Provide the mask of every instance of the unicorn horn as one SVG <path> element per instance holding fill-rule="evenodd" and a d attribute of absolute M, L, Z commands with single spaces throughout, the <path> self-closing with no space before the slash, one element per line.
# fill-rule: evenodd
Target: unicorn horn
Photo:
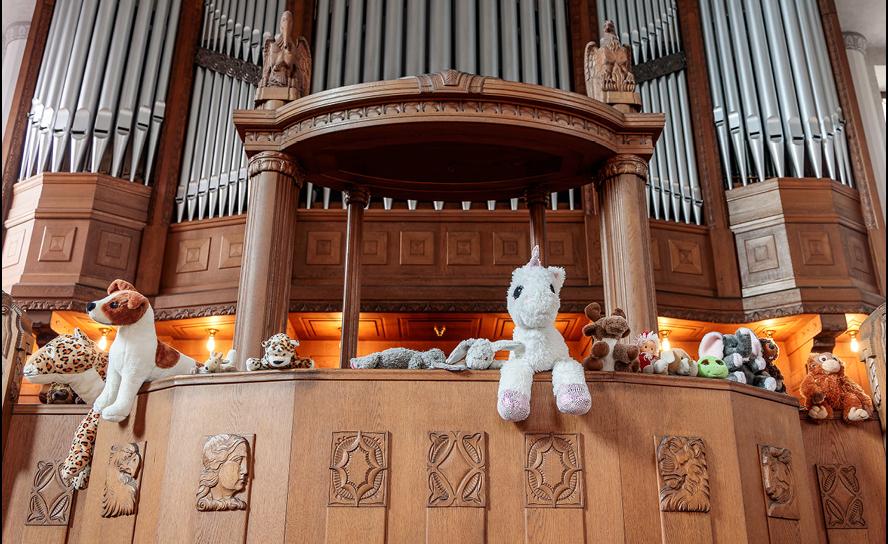
<path fill-rule="evenodd" d="M 527 266 L 541 266 L 540 258 L 539 257 L 540 253 L 539 246 L 535 245 L 532 250 L 530 261 L 528 262 Z"/>

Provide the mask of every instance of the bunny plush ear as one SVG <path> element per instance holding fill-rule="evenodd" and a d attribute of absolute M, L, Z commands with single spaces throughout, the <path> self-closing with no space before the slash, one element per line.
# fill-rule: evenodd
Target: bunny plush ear
<path fill-rule="evenodd" d="M 107 289 L 107 294 L 112 294 L 115 292 L 122 290 L 128 290 L 135 291 L 136 289 L 134 285 L 124 280 L 120 279 L 116 279 L 111 283 Z"/>
<path fill-rule="evenodd" d="M 446 360 L 447 365 L 457 364 L 465 361 L 469 349 L 474 343 L 476 339 L 468 339 L 460 342 Z"/>
<path fill-rule="evenodd" d="M 560 267 L 550 266 L 548 270 L 552 277 L 552 284 L 556 292 L 560 292 L 563 285 L 566 277 L 566 273 L 564 269 Z"/>
<path fill-rule="evenodd" d="M 494 351 L 518 351 L 524 348 L 524 344 L 520 341 L 508 340 L 500 340 L 492 343 Z"/>
<path fill-rule="evenodd" d="M 724 342 L 722 334 L 717 332 L 709 332 L 703 337 L 698 350 L 698 354 L 700 358 L 708 356 L 712 356 L 719 359 L 723 357 Z"/>

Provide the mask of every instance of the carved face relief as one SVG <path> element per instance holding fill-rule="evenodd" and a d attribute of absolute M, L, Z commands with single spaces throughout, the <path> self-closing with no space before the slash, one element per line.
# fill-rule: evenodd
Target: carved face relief
<path fill-rule="evenodd" d="M 203 449 L 202 468 L 197 496 L 197 510 L 204 511 L 240 510 L 246 509 L 246 501 L 234 496 L 246 489 L 249 473 L 249 444 L 243 436 L 231 434 L 219 434 L 208 438 Z"/>
<path fill-rule="evenodd" d="M 657 465 L 660 484 L 660 511 L 706 512 L 710 510 L 708 471 L 705 455 L 705 446 L 702 438 L 675 436 L 667 436 L 662 438 L 657 448 Z"/>
<path fill-rule="evenodd" d="M 112 445 L 110 459 L 102 501 L 102 516 L 107 518 L 131 515 L 136 512 L 138 485 L 137 477 L 142 461 L 139 444 L 133 443 Z"/>
<path fill-rule="evenodd" d="M 791 462 L 791 453 L 788 449 L 762 445 L 760 449 L 760 457 L 762 469 L 763 486 L 765 491 L 768 516 L 789 519 L 799 519 L 798 509 L 795 502 L 795 485 Z"/>

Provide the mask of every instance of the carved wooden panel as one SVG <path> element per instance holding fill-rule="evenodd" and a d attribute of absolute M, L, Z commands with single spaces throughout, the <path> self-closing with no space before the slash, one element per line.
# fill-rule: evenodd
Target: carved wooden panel
<path fill-rule="evenodd" d="M 487 485 L 487 438 L 484 432 L 471 433 L 455 431 L 456 432 L 428 432 L 430 441 L 427 466 L 429 493 L 427 507 L 485 507 L 487 503 L 486 491 Z"/>
<path fill-rule="evenodd" d="M 435 237 L 433 232 L 423 231 L 402 231 L 400 238 L 400 265 L 433 265 L 435 262 Z"/>
<path fill-rule="evenodd" d="M 40 251 L 39 252 L 38 261 L 46 262 L 51 261 L 67 262 L 71 260 L 74 241 L 77 230 L 77 226 L 55 225 L 46 225 L 44 228 Z"/>
<path fill-rule="evenodd" d="M 583 460 L 579 434 L 531 433 L 526 433 L 525 438 L 525 507 L 569 507 L 582 508 L 584 504 L 584 487 Z"/>
<path fill-rule="evenodd" d="M 63 467 L 63 459 L 56 460 L 44 460 L 38 461 L 28 501 L 28 511 L 25 525 L 63 526 L 68 524 L 73 498 L 73 489 L 66 486 L 61 479 L 61 471 Z"/>
<path fill-rule="evenodd" d="M 132 249 L 133 239 L 130 235 L 103 230 L 99 235 L 98 248 L 96 259 L 96 263 L 100 265 L 121 270 L 125 270 L 129 267 L 130 255 Z"/>
<path fill-rule="evenodd" d="M 3 267 L 8 267 L 18 264 L 20 260 L 24 243 L 25 235 L 28 230 L 24 227 L 14 229 L 7 230 L 6 238 L 4 243 L 3 262 Z"/>
<path fill-rule="evenodd" d="M 668 242 L 671 270 L 673 272 L 697 275 L 703 275 L 701 252 L 700 246 L 696 241 L 688 240 L 669 239 Z"/>
<path fill-rule="evenodd" d="M 438 317 L 428 317 L 421 315 L 397 316 L 398 330 L 398 338 L 415 340 L 452 341 L 468 338 L 474 338 L 480 336 L 481 320 L 478 316 L 464 317 L 453 317 L 445 315 Z"/>
<path fill-rule="evenodd" d="M 386 506 L 386 497 L 388 473 L 388 432 L 345 431 L 332 433 L 330 471 L 329 506 Z"/>
<path fill-rule="evenodd" d="M 872 274 L 872 268 L 868 249 L 864 238 L 856 233 L 848 232 L 845 238 L 849 263 L 851 269 L 870 275 Z"/>
<path fill-rule="evenodd" d="M 191 239 L 180 240 L 176 269 L 176 273 L 206 271 L 209 263 L 209 255 L 211 239 L 207 238 Z"/>
<path fill-rule="evenodd" d="M 244 246 L 244 235 L 243 231 L 237 231 L 223 233 L 221 237 L 221 247 L 218 268 L 222 269 L 239 267 L 241 264 Z"/>
<path fill-rule="evenodd" d="M 660 247 L 658 239 L 651 239 L 651 254 L 652 266 L 653 270 L 658 271 L 662 270 L 662 266 L 660 254 Z"/>
<path fill-rule="evenodd" d="M 563 266 L 575 264 L 573 238 L 570 232 L 550 229 L 547 235 L 547 245 L 546 249 L 548 257 L 546 265 Z"/>
<path fill-rule="evenodd" d="M 710 512 L 710 490 L 705 448 L 702 438 L 679 436 L 662 436 L 656 443 L 657 477 L 658 475 L 660 511 L 665 512 Z"/>
<path fill-rule="evenodd" d="M 388 264 L 388 233 L 381 231 L 364 231 L 362 238 L 363 249 L 362 256 L 362 265 L 384 265 Z"/>
<path fill-rule="evenodd" d="M 791 453 L 789 449 L 766 445 L 759 445 L 759 453 L 767 513 L 769 517 L 800 520 L 795 477 L 792 463 Z"/>
<path fill-rule="evenodd" d="M 777 251 L 776 241 L 773 235 L 768 235 L 745 240 L 745 247 L 747 264 L 749 272 L 753 273 L 777 268 L 780 266 Z"/>
<path fill-rule="evenodd" d="M 312 231 L 308 233 L 307 244 L 306 263 L 310 265 L 339 265 L 342 261 L 342 233 L 333 231 Z"/>
<path fill-rule="evenodd" d="M 196 496 L 196 509 L 202 512 L 241 510 L 247 510 L 249 498 L 249 486 L 252 474 L 252 446 L 254 435 L 244 435 L 228 433 L 206 436 L 201 452 L 201 468 Z"/>
<path fill-rule="evenodd" d="M 835 464 L 817 464 L 816 468 L 824 518 L 827 529 L 859 529 L 868 527 L 863 517 L 864 507 L 860 484 L 856 474 L 856 469 L 855 465 Z"/>
<path fill-rule="evenodd" d="M 513 232 L 494 232 L 493 235 L 494 244 L 493 249 L 493 261 L 495 265 L 523 265 L 528 261 L 529 257 L 528 236 L 527 232 Z"/>
<path fill-rule="evenodd" d="M 479 232 L 462 232 L 448 231 L 446 235 L 447 237 L 447 263 L 449 266 L 458 265 L 481 265 L 481 236 Z"/>
<path fill-rule="evenodd" d="M 802 260 L 804 265 L 833 265 L 834 261 L 829 234 L 827 232 L 809 231 L 799 231 L 799 237 L 802 254 Z"/>
<path fill-rule="evenodd" d="M 133 515 L 137 512 L 139 489 L 145 450 L 145 442 L 138 443 L 113 444 L 110 449 L 109 462 L 102 498 L 102 517 L 108 518 Z"/>

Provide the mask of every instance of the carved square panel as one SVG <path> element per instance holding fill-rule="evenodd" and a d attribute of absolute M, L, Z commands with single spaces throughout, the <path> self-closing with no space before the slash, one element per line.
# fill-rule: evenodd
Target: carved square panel
<path fill-rule="evenodd" d="M 525 507 L 561 507 L 582 508 L 584 504 L 584 488 L 583 459 L 579 434 L 525 433 Z"/>
<path fill-rule="evenodd" d="M 652 237 L 650 247 L 651 251 L 652 265 L 653 270 L 660 271 L 662 270 L 662 266 L 661 261 L 659 240 Z"/>
<path fill-rule="evenodd" d="M 449 266 L 458 265 L 481 265 L 481 247 L 480 232 L 457 232 L 449 231 L 447 234 L 447 263 Z"/>
<path fill-rule="evenodd" d="M 24 240 L 27 228 L 19 228 L 14 230 L 12 229 L 8 230 L 5 238 L 3 256 L 2 266 L 7 267 L 15 265 L 19 263 L 24 245 Z"/>
<path fill-rule="evenodd" d="M 816 468 L 823 512 L 825 522 L 827 529 L 863 529 L 867 527 L 866 521 L 863 517 L 864 508 L 861 488 L 854 465 L 840 464 L 817 464 Z"/>
<path fill-rule="evenodd" d="M 208 269 L 209 253 L 210 249 L 211 239 L 207 237 L 199 239 L 187 239 L 179 241 L 179 250 L 177 259 L 176 272 L 181 273 L 204 271 Z"/>
<path fill-rule="evenodd" d="M 427 468 L 429 493 L 427 507 L 484 507 L 488 504 L 486 500 L 487 474 L 487 438 L 485 432 L 454 432 L 429 432 L 430 443 L 427 458 Z"/>
<path fill-rule="evenodd" d="M 369 265 L 384 265 L 388 264 L 388 233 L 380 231 L 363 232 L 362 241 L 363 248 L 362 257 L 362 264 Z"/>
<path fill-rule="evenodd" d="M 825 232 L 812 232 L 800 232 L 799 234 L 803 263 L 806 265 L 834 265 L 834 260 L 829 235 Z"/>
<path fill-rule="evenodd" d="M 779 268 L 780 265 L 776 247 L 776 241 L 773 235 L 769 234 L 764 236 L 751 239 L 745 241 L 745 246 L 747 265 L 750 273 L 761 272 L 767 270 Z"/>
<path fill-rule="evenodd" d="M 306 263 L 310 265 L 329 265 L 333 266 L 340 265 L 342 261 L 342 233 L 337 231 L 310 231 L 307 236 L 307 246 Z"/>
<path fill-rule="evenodd" d="M 235 268 L 241 265 L 244 248 L 244 232 L 229 232 L 223 234 L 221 239 L 220 254 L 218 268 L 220 269 Z"/>
<path fill-rule="evenodd" d="M 759 456 L 762 474 L 763 487 L 768 517 L 798 520 L 800 519 L 794 470 L 790 449 L 766 445 L 759 445 Z"/>
<path fill-rule="evenodd" d="M 112 444 L 111 447 L 102 498 L 102 517 L 108 518 L 135 515 L 138 507 L 139 490 L 145 453 L 145 441 L 137 443 Z"/>
<path fill-rule="evenodd" d="M 29 496 L 27 516 L 24 525 L 53 526 L 67 526 L 69 519 L 73 498 L 74 490 L 66 485 L 61 478 L 61 473 L 64 463 L 63 459 L 38 461 Z"/>
<path fill-rule="evenodd" d="M 705 445 L 701 437 L 664 436 L 655 439 L 660 512 L 710 512 L 710 492 Z"/>
<path fill-rule="evenodd" d="M 423 231 L 402 231 L 400 238 L 400 265 L 431 265 L 435 264 L 435 237 L 433 232 Z"/>
<path fill-rule="evenodd" d="M 129 263 L 133 240 L 132 236 L 108 231 L 102 231 L 99 236 L 98 249 L 96 259 L 96 263 L 100 265 L 121 270 L 127 270 Z"/>
<path fill-rule="evenodd" d="M 667 240 L 669 250 L 671 272 L 699 275 L 703 275 L 701 253 L 701 249 L 698 243 L 692 240 L 684 240 L 671 239 Z"/>
<path fill-rule="evenodd" d="M 386 506 L 389 447 L 388 432 L 345 431 L 332 433 L 330 469 L 330 481 L 328 506 L 350 506 L 354 507 L 375 506 Z"/>
<path fill-rule="evenodd" d="M 870 257 L 869 250 L 864 239 L 858 235 L 854 234 L 850 234 L 845 237 L 847 248 L 848 259 L 850 268 L 868 274 L 872 274 L 872 269 L 870 265 Z"/>
<path fill-rule="evenodd" d="M 573 238 L 570 232 L 562 231 L 549 231 L 547 237 L 547 243 L 546 248 L 547 258 L 546 265 L 561 266 L 566 266 L 575 264 Z"/>
<path fill-rule="evenodd" d="M 493 249 L 493 261 L 495 265 L 524 265 L 529 259 L 529 250 L 528 233 L 524 232 L 493 232 L 493 238 L 494 242 Z"/>
<path fill-rule="evenodd" d="M 38 260 L 38 261 L 47 262 L 66 262 L 71 261 L 73 246 L 77 230 L 77 226 L 51 225 L 45 225 Z"/>

